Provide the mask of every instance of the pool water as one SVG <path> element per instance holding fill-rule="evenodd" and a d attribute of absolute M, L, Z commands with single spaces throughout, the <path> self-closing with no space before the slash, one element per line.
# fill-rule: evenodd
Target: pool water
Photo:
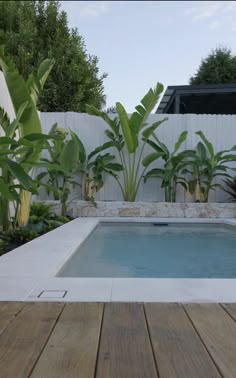
<path fill-rule="evenodd" d="M 101 223 L 91 234 L 83 244 L 63 267 L 57 276 L 64 277 L 125 277 L 160 278 L 236 278 L 236 228 L 228 226 L 204 224 L 168 224 L 164 225 L 121 223 Z"/>

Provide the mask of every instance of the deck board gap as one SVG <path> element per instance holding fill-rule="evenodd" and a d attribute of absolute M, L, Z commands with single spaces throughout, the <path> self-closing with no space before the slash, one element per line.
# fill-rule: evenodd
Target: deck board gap
<path fill-rule="evenodd" d="M 185 308 L 184 304 L 182 303 L 181 302 L 181 306 L 186 314 L 193 327 L 195 331 L 202 343 L 209 356 L 216 368 L 222 378 L 224 378 L 224 376 L 215 360 L 213 358 L 206 345 L 204 341 L 200 335 L 195 325 Z"/>
<path fill-rule="evenodd" d="M 98 360 L 100 346 L 102 331 L 104 320 L 105 304 L 104 302 L 103 304 L 102 317 L 101 322 L 99 334 L 98 343 L 96 358 L 94 373 L 94 378 L 95 378 L 97 374 Z"/>
<path fill-rule="evenodd" d="M 147 316 L 144 302 L 143 304 L 143 310 L 146 323 L 148 333 L 151 346 L 153 357 L 155 364 L 158 378 L 160 378 L 160 374 L 159 370 L 158 365 L 154 351 L 154 350 L 152 342 L 151 334 L 147 318 Z"/>
<path fill-rule="evenodd" d="M 230 309 L 228 309 L 227 305 L 223 303 L 218 303 L 222 309 L 226 312 L 229 317 L 232 318 L 233 321 L 236 322 L 236 320 L 235 316 L 231 313 Z"/>
<path fill-rule="evenodd" d="M 47 344 L 56 326 L 60 317 L 66 306 L 66 303 L 64 303 L 62 307 L 60 312 L 59 313 L 53 326 L 47 337 L 43 346 L 39 354 L 38 355 L 36 360 L 31 369 L 30 373 L 29 373 L 27 378 L 30 378 L 32 374 L 34 369 L 38 362 Z"/>
<path fill-rule="evenodd" d="M 16 319 L 18 316 L 26 306 L 28 304 L 23 302 L 22 301 L 21 306 L 22 306 L 19 310 L 14 313 L 16 314 L 13 314 L 9 321 L 1 331 L 0 329 L 0 336 L 9 328 Z"/>

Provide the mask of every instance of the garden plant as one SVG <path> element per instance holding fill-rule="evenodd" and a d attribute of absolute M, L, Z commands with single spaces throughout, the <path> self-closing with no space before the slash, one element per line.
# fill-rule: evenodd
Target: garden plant
<path fill-rule="evenodd" d="M 112 118 L 105 112 L 103 112 L 92 106 L 87 106 L 87 110 L 88 114 L 100 117 L 108 124 L 109 128 L 105 132 L 108 139 L 112 142 L 111 146 L 115 148 L 117 152 L 117 158 L 123 169 L 122 180 L 120 176 L 114 176 L 121 190 L 124 201 L 135 201 L 142 178 L 147 168 L 142 166 L 142 159 L 145 146 L 149 137 L 166 119 L 165 118 L 150 125 L 147 122 L 148 118 L 158 101 L 163 90 L 163 84 L 157 83 L 154 89 L 150 89 L 140 102 L 142 103 L 135 107 L 136 111 L 132 113 L 130 117 L 121 103 L 117 101 L 116 106 L 117 117 Z"/>

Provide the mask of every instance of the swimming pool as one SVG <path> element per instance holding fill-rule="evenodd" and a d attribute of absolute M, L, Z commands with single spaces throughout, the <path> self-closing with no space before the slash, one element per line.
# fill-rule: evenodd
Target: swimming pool
<path fill-rule="evenodd" d="M 66 263 L 57 275 L 59 277 L 95 277 L 140 278 L 236 278 L 236 235 L 235 228 L 228 225 L 203 223 L 199 224 L 151 223 L 100 223 L 87 239 Z"/>

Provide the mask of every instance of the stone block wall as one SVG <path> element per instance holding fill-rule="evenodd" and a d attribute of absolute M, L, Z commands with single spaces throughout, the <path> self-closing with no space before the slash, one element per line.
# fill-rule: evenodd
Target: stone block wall
<path fill-rule="evenodd" d="M 142 217 L 165 218 L 236 218 L 236 203 L 179 203 L 153 202 L 121 202 L 97 201 L 97 207 L 94 207 L 91 203 L 84 201 L 72 201 L 67 212 L 74 217 Z M 59 214 L 60 210 L 60 204 L 55 201 L 43 201 L 53 204 L 55 213 Z"/>

